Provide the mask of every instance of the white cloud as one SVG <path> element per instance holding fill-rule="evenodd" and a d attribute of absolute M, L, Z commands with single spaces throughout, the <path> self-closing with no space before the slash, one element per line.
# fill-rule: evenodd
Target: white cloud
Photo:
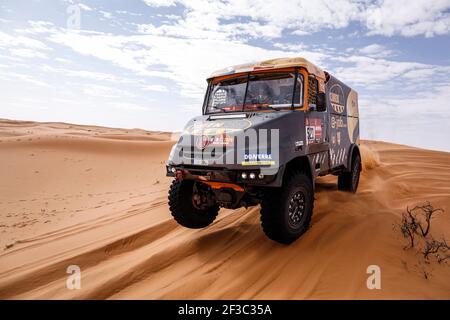
<path fill-rule="evenodd" d="M 413 36 L 420 35 L 431 36 L 448 33 L 450 29 L 450 15 L 447 11 L 450 7 L 450 2 L 446 0 L 378 0 L 374 2 L 366 1 L 324 0 L 315 1 L 303 0 L 297 0 L 280 3 L 276 1 L 270 2 L 263 0 L 228 0 L 219 2 L 195 0 L 168 0 L 164 1 L 150 0 L 144 0 L 148 5 L 157 7 L 179 5 L 186 8 L 183 19 L 178 19 L 175 23 L 156 26 L 151 24 L 141 27 L 140 30 L 154 34 L 162 34 L 170 36 L 185 36 L 190 33 L 193 37 L 236 38 L 237 35 L 241 36 L 275 38 L 280 37 L 283 30 L 291 30 L 291 34 L 302 35 L 329 28 L 334 29 L 345 28 L 352 22 L 360 23 L 365 26 L 370 34 Z M 238 22 L 230 22 L 230 19 L 246 18 L 245 27 Z"/>
<path fill-rule="evenodd" d="M 134 97 L 135 95 L 127 91 L 118 89 L 117 88 L 101 85 L 97 85 L 89 84 L 83 87 L 82 91 L 83 93 L 95 97 L 109 98 L 113 99 L 118 98 L 125 98 Z"/>
<path fill-rule="evenodd" d="M 63 58 L 57 57 L 53 60 L 64 64 L 69 64 L 73 61 Z"/>
<path fill-rule="evenodd" d="M 99 12 L 101 13 L 103 17 L 107 19 L 111 19 L 113 18 L 113 14 L 110 12 L 105 11 L 101 10 Z"/>
<path fill-rule="evenodd" d="M 43 59 L 47 58 L 47 55 L 41 52 L 34 50 L 33 50 L 26 48 L 12 48 L 9 50 L 12 56 L 24 58 L 39 58 Z"/>
<path fill-rule="evenodd" d="M 141 76 L 161 77 L 173 80 L 181 87 L 180 94 L 190 97 L 198 98 L 202 96 L 205 84 L 205 78 L 214 70 L 227 65 L 238 64 L 244 61 L 251 61 L 260 60 L 272 57 L 301 55 L 319 64 L 327 57 L 323 53 L 307 50 L 303 47 L 290 45 L 283 48 L 281 44 L 277 45 L 284 50 L 270 50 L 248 45 L 239 41 L 233 41 L 225 42 L 213 39 L 184 39 L 153 35 L 119 36 L 81 32 L 62 31 L 51 28 L 49 32 L 49 40 L 70 47 L 79 53 L 96 57 L 130 70 Z M 210 54 L 210 48 L 215 48 L 215 55 Z M 183 53 L 183 59 L 180 59 L 179 53 Z M 73 71 L 66 74 L 73 75 Z"/>
<path fill-rule="evenodd" d="M 141 87 L 145 87 L 145 79 L 141 79 L 134 77 L 127 76 L 123 75 L 123 72 L 119 75 L 108 73 L 86 70 L 77 70 L 66 68 L 55 67 L 48 64 L 36 66 L 38 70 L 47 74 L 53 73 L 55 75 L 59 78 L 63 78 L 67 79 L 67 77 L 73 78 L 77 78 L 81 80 L 85 83 L 101 83 L 103 84 L 108 83 L 109 85 L 114 84 L 128 85 L 132 85 Z M 149 91 L 152 87 L 154 91 L 164 91 L 168 89 L 164 86 L 160 85 L 154 85 L 152 86 L 148 86 Z M 125 93 L 121 96 L 131 96 Z M 67 60 L 63 59 L 63 63 L 67 63 Z M 72 82 L 72 79 L 69 80 Z"/>
<path fill-rule="evenodd" d="M 82 3 L 79 3 L 78 6 L 82 9 L 86 11 L 92 11 L 94 10 L 90 7 Z"/>
<path fill-rule="evenodd" d="M 171 6 L 175 5 L 175 1 L 173 0 L 142 0 L 149 6 L 156 7 L 160 7 Z"/>
<path fill-rule="evenodd" d="M 160 26 L 149 24 L 140 26 L 139 30 L 148 34 L 181 37 L 212 39 L 239 39 L 244 40 L 248 38 L 281 38 L 283 29 L 289 29 L 298 34 L 304 34 L 324 28 L 339 28 L 346 27 L 352 19 L 357 16 L 359 4 L 341 0 L 329 0 L 313 1 L 301 0 L 285 2 L 281 5 L 277 2 L 270 2 L 259 0 L 232 0 L 220 2 L 206 1 L 177 0 L 168 2 L 169 5 L 179 4 L 186 8 L 182 19 L 177 20 L 170 24 L 164 24 Z M 231 21 L 245 17 L 246 21 Z M 151 1 L 150 5 L 154 6 L 155 2 Z M 163 6 L 164 1 L 157 5 Z"/>
<path fill-rule="evenodd" d="M 241 41 L 224 41 L 216 39 L 190 39 L 146 34 L 142 35 L 122 36 L 106 34 L 89 34 L 82 32 L 61 31 L 50 34 L 49 40 L 69 47 L 81 54 L 98 58 L 131 71 L 138 76 L 167 78 L 178 85 L 177 94 L 198 100 L 202 98 L 206 84 L 205 80 L 213 70 L 222 68 L 226 66 L 284 56 L 303 56 L 325 69 L 334 66 L 331 71 L 339 75 L 339 78 L 354 86 L 382 86 L 389 87 L 386 82 L 402 76 L 405 80 L 416 79 L 418 75 L 431 77 L 439 73 L 447 72 L 438 66 L 413 62 L 388 60 L 387 56 L 394 52 L 379 44 L 373 44 L 359 49 L 355 49 L 352 55 L 332 53 L 330 50 L 312 49 L 301 44 L 275 43 L 273 47 L 280 48 L 272 50 L 250 45 Z M 214 48 L 214 54 L 211 54 L 211 48 Z"/>
<path fill-rule="evenodd" d="M 450 110 L 448 107 L 448 101 L 450 101 L 450 83 L 439 85 L 430 90 L 420 90 L 415 94 L 409 97 L 401 96 L 387 96 L 369 100 L 364 102 L 365 113 L 368 115 L 380 115 L 392 117 L 399 117 L 413 115 L 420 116 L 425 114 L 428 115 L 446 117 L 450 117 Z"/>
<path fill-rule="evenodd" d="M 0 74 L 0 79 L 3 79 L 9 81 L 14 80 L 18 80 L 22 82 L 22 83 L 26 83 L 31 84 L 35 86 L 42 87 L 50 88 L 51 86 L 46 82 L 36 78 L 30 75 L 14 72 L 9 72 L 4 74 Z"/>
<path fill-rule="evenodd" d="M 143 16 L 143 14 L 142 13 L 138 13 L 132 12 L 125 10 L 116 10 L 115 12 L 119 14 L 134 16 Z"/>
<path fill-rule="evenodd" d="M 271 50 L 253 46 L 236 41 L 227 41 L 200 39 L 188 39 L 149 35 L 122 36 L 106 35 L 92 35 L 79 32 L 60 32 L 50 35 L 49 40 L 67 46 L 81 54 L 95 57 L 102 60 L 108 61 L 123 68 L 133 71 L 136 75 L 150 77 L 162 77 L 174 81 L 180 88 L 178 93 L 184 96 L 198 99 L 202 97 L 206 84 L 205 79 L 215 70 L 230 65 L 239 64 L 246 61 L 255 61 L 278 57 L 302 55 L 319 64 L 327 55 L 317 52 L 304 50 L 300 53 L 287 50 Z M 211 48 L 214 48 L 214 54 L 211 54 Z"/>
<path fill-rule="evenodd" d="M 447 70 L 446 72 L 450 72 L 449 68 L 441 67 L 423 67 L 425 68 L 415 69 L 405 72 L 401 77 L 409 81 L 414 82 L 420 83 L 424 81 L 425 80 L 432 79 L 432 78 L 438 71 L 444 72 Z"/>
<path fill-rule="evenodd" d="M 406 76 L 412 72 L 421 72 L 425 75 L 424 70 L 430 75 L 434 75 L 440 72 L 449 73 L 448 68 L 437 66 L 413 62 L 394 61 L 385 59 L 380 59 L 363 56 L 353 55 L 351 56 L 330 57 L 334 60 L 339 61 L 339 67 L 335 67 L 335 71 L 343 81 L 356 84 L 361 86 L 382 85 L 389 87 L 387 82 L 396 78 Z M 400 89 L 406 84 L 402 83 L 402 87 Z"/>
<path fill-rule="evenodd" d="M 282 28 L 278 26 L 275 26 L 252 21 L 247 23 L 235 23 L 219 24 L 218 20 L 212 19 L 210 23 L 198 19 L 198 17 L 191 17 L 185 20 L 178 20 L 175 24 L 171 25 L 166 24 L 158 27 L 152 24 L 142 24 L 138 26 L 138 31 L 145 34 L 175 37 L 191 39 L 238 40 L 247 40 L 250 38 L 278 38 L 281 36 Z"/>
<path fill-rule="evenodd" d="M 163 85 L 159 85 L 155 84 L 156 85 L 147 85 L 142 87 L 146 90 L 160 92 L 167 92 L 169 91 L 167 87 Z"/>
<path fill-rule="evenodd" d="M 121 110 L 126 111 L 147 111 L 150 109 L 145 107 L 144 106 L 131 103 L 122 102 L 118 102 L 116 103 L 111 103 L 107 105 L 109 107 L 107 108 L 112 108 Z"/>
<path fill-rule="evenodd" d="M 377 98 L 372 98 L 364 97 L 359 101 L 361 122 L 361 131 L 363 139 L 373 139 L 393 142 L 436 150 L 450 151 L 450 142 L 447 138 L 450 134 L 450 128 L 447 124 L 450 119 L 450 111 L 449 107 L 450 95 L 450 84 L 439 85 L 430 90 L 422 90 L 408 97 L 403 95 L 381 96 Z"/>
<path fill-rule="evenodd" d="M 301 36 L 307 35 L 310 33 L 306 31 L 303 31 L 298 29 L 293 31 L 292 30 L 291 34 Z"/>
<path fill-rule="evenodd" d="M 19 33 L 24 34 L 28 34 L 39 35 L 43 33 L 47 33 L 51 31 L 52 30 L 56 30 L 55 25 L 52 23 L 48 21 L 27 21 L 27 22 L 29 26 L 27 29 L 23 29 L 15 30 Z"/>
<path fill-rule="evenodd" d="M 450 4 L 449 0 L 416 0 L 412 1 L 408 0 L 387 0 L 383 1 L 378 1 L 374 4 L 369 5 L 367 9 L 361 14 L 363 23 L 365 23 L 369 30 L 369 34 L 377 34 L 387 36 L 397 35 L 410 36 L 424 35 L 430 37 L 435 35 L 446 34 L 450 31 L 450 14 L 448 11 Z"/>
<path fill-rule="evenodd" d="M 382 45 L 376 44 L 373 44 L 366 46 L 358 50 L 359 53 L 363 55 L 370 56 L 368 57 L 381 58 L 388 57 L 394 55 L 394 51 L 389 49 Z"/>
<path fill-rule="evenodd" d="M 48 49 L 48 47 L 42 42 L 38 40 L 29 37 L 21 36 L 12 36 L 4 32 L 0 31 L 0 47 L 23 47 L 33 49 Z"/>
<path fill-rule="evenodd" d="M 13 36 L 6 33 L 0 31 L 0 49 L 4 49 L 9 51 L 9 55 L 13 60 L 19 61 L 22 59 L 28 59 L 39 58 L 43 59 L 47 58 L 46 52 L 52 50 L 44 42 L 25 36 Z"/>
<path fill-rule="evenodd" d="M 307 50 L 308 48 L 308 46 L 307 46 L 302 43 L 295 44 L 289 43 L 283 43 L 277 42 L 273 44 L 274 47 L 291 51 L 300 51 Z"/>

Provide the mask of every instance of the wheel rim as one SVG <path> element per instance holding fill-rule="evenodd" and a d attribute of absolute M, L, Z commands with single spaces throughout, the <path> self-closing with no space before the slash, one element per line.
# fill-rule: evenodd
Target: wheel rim
<path fill-rule="evenodd" d="M 205 204 L 200 194 L 198 193 L 194 193 L 192 197 L 192 204 L 194 207 L 195 208 L 200 210 L 204 209 Z"/>
<path fill-rule="evenodd" d="M 197 210 L 199 212 L 197 213 L 202 213 L 210 208 L 211 205 L 209 199 L 209 195 L 210 189 L 211 188 L 195 184 L 194 182 L 192 190 L 191 201 L 193 208 Z"/>
<path fill-rule="evenodd" d="M 304 193 L 301 191 L 296 191 L 291 197 L 289 201 L 288 213 L 289 215 L 289 225 L 294 228 L 298 228 L 305 213 L 306 204 L 305 197 Z"/>

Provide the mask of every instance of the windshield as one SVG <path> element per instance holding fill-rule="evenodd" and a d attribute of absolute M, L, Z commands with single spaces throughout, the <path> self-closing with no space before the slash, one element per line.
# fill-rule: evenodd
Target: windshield
<path fill-rule="evenodd" d="M 245 111 L 256 111 L 265 109 L 297 107 L 302 106 L 303 94 L 303 78 L 301 74 L 298 74 L 297 84 L 294 86 L 296 75 L 294 71 L 289 73 L 274 73 L 252 74 L 225 80 L 211 85 L 206 108 L 206 114 L 211 113 Z"/>

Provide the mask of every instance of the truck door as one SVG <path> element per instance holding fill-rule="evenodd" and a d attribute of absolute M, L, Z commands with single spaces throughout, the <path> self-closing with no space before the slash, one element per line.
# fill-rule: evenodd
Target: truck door
<path fill-rule="evenodd" d="M 306 142 L 308 146 L 307 154 L 310 159 L 310 162 L 313 166 L 315 174 L 317 175 L 322 172 L 326 172 L 329 168 L 329 160 L 328 151 L 329 147 L 328 116 L 327 111 L 320 112 L 316 110 L 316 100 L 318 89 L 318 80 L 314 77 L 309 76 L 308 79 L 308 101 L 309 109 L 305 116 Z"/>

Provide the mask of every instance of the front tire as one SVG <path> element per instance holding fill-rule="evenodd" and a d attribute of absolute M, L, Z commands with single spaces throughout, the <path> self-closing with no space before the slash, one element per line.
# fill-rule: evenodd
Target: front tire
<path fill-rule="evenodd" d="M 210 200 L 205 198 L 208 194 L 205 195 L 209 190 L 203 190 L 203 194 L 199 195 L 196 189 L 194 181 L 188 180 L 174 180 L 171 185 L 168 198 L 169 202 L 169 208 L 174 219 L 181 225 L 185 227 L 194 229 L 203 228 L 211 224 L 217 216 L 220 208 L 216 203 L 212 204 Z M 199 197 L 203 199 L 205 201 L 199 201 Z"/>
<path fill-rule="evenodd" d="M 356 155 L 352 161 L 351 170 L 350 172 L 346 172 L 342 173 L 338 176 L 338 189 L 342 191 L 348 191 L 346 192 L 356 193 L 359 183 L 360 175 L 362 166 L 361 163 L 361 159 L 359 155 Z"/>
<path fill-rule="evenodd" d="M 314 202 L 313 188 L 311 179 L 304 172 L 295 172 L 288 178 L 283 188 L 278 190 L 269 190 L 265 195 L 261 204 L 261 222 L 263 230 L 268 237 L 273 240 L 285 244 L 290 244 L 301 236 L 309 227 L 313 210 Z"/>

